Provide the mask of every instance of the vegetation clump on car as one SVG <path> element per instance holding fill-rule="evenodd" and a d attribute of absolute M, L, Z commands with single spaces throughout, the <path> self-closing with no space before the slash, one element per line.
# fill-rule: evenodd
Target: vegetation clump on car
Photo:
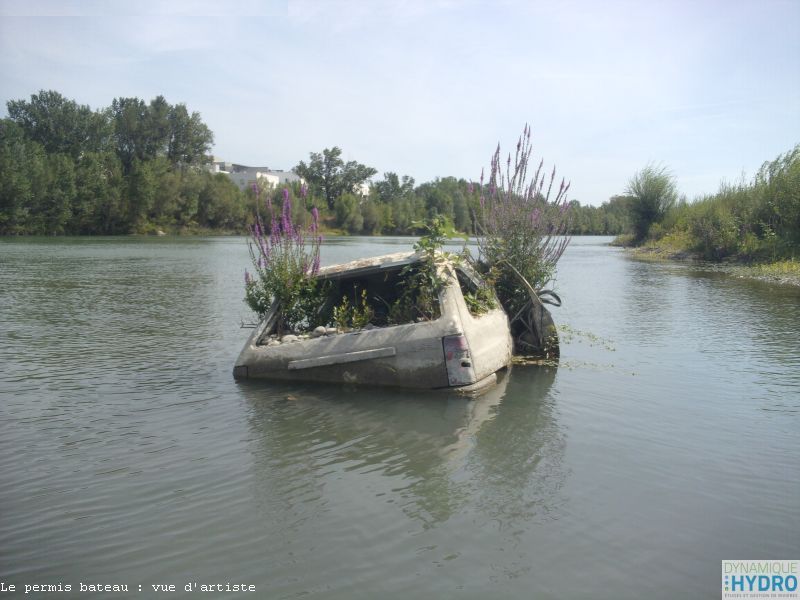
<path fill-rule="evenodd" d="M 554 328 L 543 303 L 556 303 L 557 297 L 544 287 L 555 279 L 557 263 L 570 241 L 571 206 L 567 196 L 570 185 L 563 179 L 555 189 L 556 171 L 554 167 L 548 179 L 541 160 L 530 180 L 528 176 L 532 151 L 530 127 L 526 126 L 516 146 L 513 163 L 511 153 L 503 164 L 498 146 L 492 158 L 490 176 L 485 186 L 482 173 L 480 184 L 480 210 L 476 217 L 479 250 L 475 265 L 493 287 L 510 320 L 516 353 L 552 354 Z"/>
<path fill-rule="evenodd" d="M 556 296 L 543 287 L 554 279 L 557 263 L 569 243 L 570 207 L 567 198 L 569 186 L 563 179 L 554 192 L 555 168 L 547 179 L 540 162 L 532 178 L 527 179 L 531 151 L 531 130 L 527 126 L 517 144 L 514 159 L 509 154 L 503 170 L 499 144 L 493 156 L 488 182 L 480 181 L 480 209 L 474 216 L 478 249 L 477 257 L 472 255 L 466 245 L 460 255 L 443 251 L 444 243 L 456 233 L 451 222 L 439 214 L 417 226 L 425 232 L 413 246 L 419 258 L 401 270 L 387 299 L 369 291 L 365 282 L 338 283 L 339 301 L 333 300 L 328 282 L 318 277 L 321 237 L 318 233 L 318 214 L 315 208 L 309 230 L 292 224 L 289 190 L 285 190 L 280 217 L 268 200 L 266 205 L 271 218 L 269 233 L 259 217 L 251 230 L 250 251 L 257 278 L 246 273 L 246 301 L 261 318 L 273 307 L 277 307 L 277 333 L 334 325 L 339 332 L 364 328 L 373 325 L 395 325 L 437 319 L 441 313 L 439 295 L 448 283 L 448 269 L 454 267 L 468 309 L 474 315 L 481 315 L 501 305 L 509 318 L 516 351 L 520 353 L 547 353 L 554 343 L 554 326 L 543 304 Z M 470 270 L 482 276 L 473 278 L 463 272 Z"/>
<path fill-rule="evenodd" d="M 320 266 L 320 248 L 323 238 L 318 233 L 318 214 L 315 208 L 312 212 L 313 221 L 308 229 L 297 226 L 292 222 L 290 197 L 288 189 L 284 189 L 283 205 L 279 214 L 268 198 L 266 206 L 270 224 L 268 228 L 259 214 L 251 229 L 248 245 L 255 276 L 245 271 L 245 301 L 260 318 L 265 317 L 275 303 L 278 307 L 276 330 L 279 335 L 285 332 L 309 329 L 325 324 L 325 319 L 319 310 L 327 295 L 326 284 L 316 277 Z"/>

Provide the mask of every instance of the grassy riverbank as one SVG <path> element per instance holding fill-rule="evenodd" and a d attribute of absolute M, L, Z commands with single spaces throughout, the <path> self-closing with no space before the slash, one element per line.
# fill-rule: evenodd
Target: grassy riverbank
<path fill-rule="evenodd" d="M 613 245 L 629 247 L 638 257 L 656 259 L 700 260 L 716 269 L 738 276 L 800 286 L 800 145 L 764 165 L 752 181 L 735 184 L 723 183 L 716 194 L 704 196 L 690 203 L 685 201 L 675 202 L 674 180 L 664 171 L 646 171 L 639 178 L 648 185 L 630 186 L 632 213 L 634 217 L 634 234 L 617 237 Z M 659 209 L 643 210 L 652 206 Z"/>
<path fill-rule="evenodd" d="M 699 263 L 711 270 L 726 273 L 733 277 L 751 279 L 780 284 L 800 287 L 800 261 L 793 259 L 778 260 L 765 262 L 748 262 L 733 260 L 715 261 L 707 261 L 701 254 L 689 251 L 684 247 L 668 242 L 664 243 L 651 241 L 642 246 L 636 247 L 627 246 L 627 251 L 640 260 L 663 261 L 673 260 Z M 612 245 L 623 245 L 615 240 Z"/>

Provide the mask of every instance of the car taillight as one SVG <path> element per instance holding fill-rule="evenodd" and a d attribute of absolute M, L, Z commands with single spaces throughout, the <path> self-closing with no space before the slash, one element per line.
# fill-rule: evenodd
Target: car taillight
<path fill-rule="evenodd" d="M 443 336 L 443 348 L 449 383 L 450 386 L 467 385 L 475 382 L 476 378 L 466 337 L 462 335 Z"/>

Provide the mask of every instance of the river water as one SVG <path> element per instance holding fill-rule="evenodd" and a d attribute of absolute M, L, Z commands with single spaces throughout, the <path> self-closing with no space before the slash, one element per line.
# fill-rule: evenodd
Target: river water
<path fill-rule="evenodd" d="M 722 559 L 798 559 L 800 550 L 800 290 L 738 279 L 684 264 L 640 262 L 607 245 L 607 238 L 575 238 L 560 264 L 557 287 L 565 304 L 552 312 L 562 329 L 562 358 L 559 367 L 516 367 L 489 393 L 473 401 L 443 395 L 332 386 L 234 382 L 230 369 L 250 331 L 239 326 L 250 317 L 242 301 L 242 274 L 249 261 L 244 238 L 33 238 L 0 240 L 0 580 L 7 585 L 71 585 L 75 598 L 80 584 L 126 585 L 140 597 L 161 597 L 150 586 L 173 583 L 180 594 L 187 585 L 247 584 L 263 598 L 719 598 Z M 322 261 L 329 263 L 410 248 L 404 238 L 343 238 L 325 242 Z"/>

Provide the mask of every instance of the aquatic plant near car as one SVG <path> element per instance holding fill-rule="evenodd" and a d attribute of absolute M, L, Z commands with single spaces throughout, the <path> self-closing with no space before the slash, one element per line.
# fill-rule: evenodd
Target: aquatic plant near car
<path fill-rule="evenodd" d="M 325 296 L 324 284 L 315 277 L 320 267 L 320 247 L 323 237 L 318 233 L 319 216 L 316 208 L 312 209 L 312 222 L 308 229 L 296 225 L 292 220 L 290 195 L 288 189 L 284 189 L 282 206 L 279 214 L 268 199 L 265 204 L 269 221 L 268 227 L 259 213 L 251 227 L 248 245 L 255 275 L 245 272 L 245 301 L 260 318 L 264 317 L 275 302 L 278 306 L 277 332 L 281 333 L 290 330 L 311 328 L 326 320 L 319 316 L 319 309 Z"/>

